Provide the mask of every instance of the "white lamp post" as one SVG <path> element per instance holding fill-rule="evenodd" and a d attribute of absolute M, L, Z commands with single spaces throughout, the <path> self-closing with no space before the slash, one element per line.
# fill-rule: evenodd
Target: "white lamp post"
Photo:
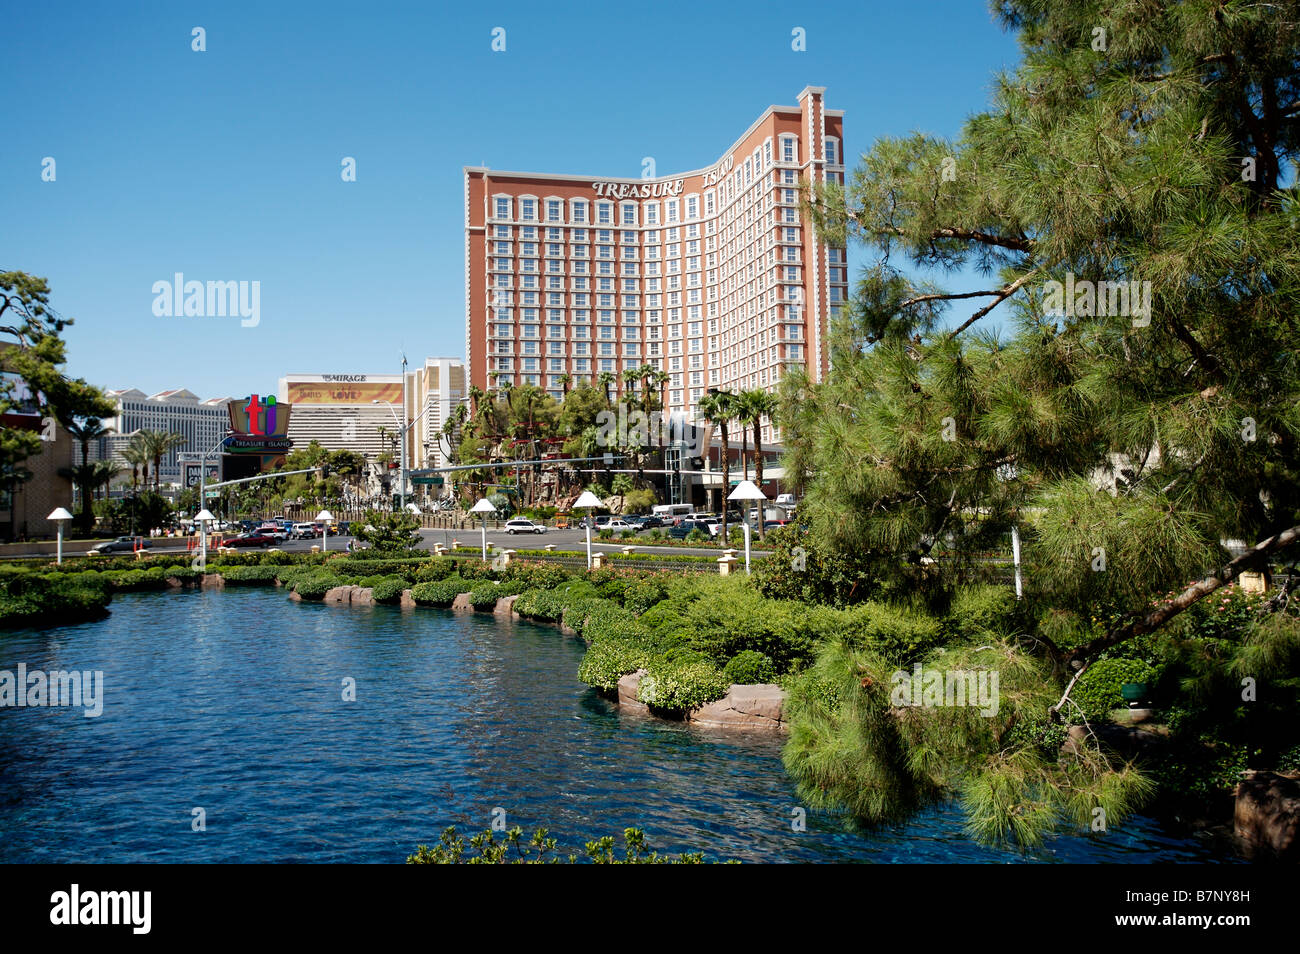
<path fill-rule="evenodd" d="M 486 498 L 481 498 L 470 510 L 471 513 L 480 513 L 483 515 L 482 532 L 482 557 L 484 562 L 487 562 L 486 526 L 487 514 L 497 512 L 497 508 Z"/>
<path fill-rule="evenodd" d="M 595 509 L 605 507 L 602 501 L 589 491 L 584 491 L 573 505 L 574 509 L 588 509 L 587 518 L 584 522 L 586 530 L 587 569 L 591 570 L 592 562 L 591 517 Z"/>
<path fill-rule="evenodd" d="M 752 481 L 742 480 L 727 498 L 730 502 L 732 500 L 745 502 L 752 501 L 766 501 L 766 497 L 762 492 Z M 751 568 L 751 530 L 748 520 L 749 515 L 747 511 L 743 522 L 745 543 L 745 564 L 747 576 L 750 572 Z M 764 508 L 759 507 L 760 518 Z M 749 511 L 747 503 L 744 510 Z"/>
<path fill-rule="evenodd" d="M 56 522 L 57 530 L 57 540 L 56 563 L 61 565 L 62 559 L 62 546 L 65 521 L 73 520 L 73 515 L 65 508 L 59 507 L 50 513 L 47 519 Z"/>
<path fill-rule="evenodd" d="M 328 537 L 329 527 L 334 518 L 332 514 L 327 510 L 321 510 L 315 518 L 317 522 L 323 523 L 322 552 L 328 552 Z"/>
<path fill-rule="evenodd" d="M 207 523 L 215 518 L 208 509 L 204 508 L 193 518 L 200 524 L 201 536 L 201 560 L 200 565 L 202 569 L 206 570 L 207 540 Z"/>
<path fill-rule="evenodd" d="M 1019 601 L 1022 597 L 1021 552 L 1020 539 L 1018 531 L 1018 526 L 1013 524 L 1011 531 L 1015 582 L 1015 587 L 1016 597 Z"/>

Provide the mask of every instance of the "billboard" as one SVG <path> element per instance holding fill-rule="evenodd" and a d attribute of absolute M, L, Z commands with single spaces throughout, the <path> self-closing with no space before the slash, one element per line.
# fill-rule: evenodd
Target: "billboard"
<path fill-rule="evenodd" d="M 336 381 L 305 381 L 292 379 L 287 382 L 286 396 L 288 404 L 345 405 L 369 405 L 373 401 L 402 404 L 402 386 L 400 382 Z"/>
<path fill-rule="evenodd" d="M 203 464 L 199 462 L 185 462 L 183 466 L 183 483 L 186 488 L 197 487 L 200 482 L 200 478 L 203 471 Z M 207 465 L 207 483 L 220 482 L 220 463 L 210 461 Z"/>

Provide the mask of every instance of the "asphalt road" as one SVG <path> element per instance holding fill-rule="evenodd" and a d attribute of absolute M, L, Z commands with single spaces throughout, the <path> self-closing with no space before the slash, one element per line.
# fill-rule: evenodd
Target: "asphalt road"
<path fill-rule="evenodd" d="M 550 544 L 561 550 L 585 550 L 585 531 L 581 529 L 560 530 L 550 529 L 544 534 L 509 534 L 503 529 L 489 530 L 487 536 L 488 545 L 516 549 L 541 549 Z M 457 539 L 464 546 L 475 547 L 480 545 L 482 537 L 481 529 L 449 530 L 422 529 L 420 550 L 431 550 L 437 542 L 449 546 Z M 720 549 L 661 545 L 639 546 L 636 552 L 645 553 L 704 555 L 721 556 Z M 154 538 L 148 553 L 173 554 L 189 552 L 186 538 Z M 323 541 L 318 538 L 309 540 L 289 540 L 279 544 L 279 549 L 289 552 L 310 552 L 313 546 L 320 546 Z M 636 540 L 599 541 L 593 531 L 592 549 L 618 553 L 627 545 L 636 546 Z M 89 548 L 86 544 L 75 541 L 64 541 L 64 556 L 84 556 Z M 328 542 L 329 551 L 345 550 L 352 537 L 347 535 L 330 535 Z M 7 558 L 52 557 L 52 554 L 11 554 Z M 756 556 L 766 555 L 755 539 L 751 553 Z M 115 556 L 130 554 L 117 552 Z M 257 548 L 251 548 L 251 552 L 258 552 Z"/>

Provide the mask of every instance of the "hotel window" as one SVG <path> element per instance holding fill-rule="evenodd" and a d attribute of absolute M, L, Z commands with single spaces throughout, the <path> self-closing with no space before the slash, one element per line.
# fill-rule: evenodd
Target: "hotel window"
<path fill-rule="evenodd" d="M 557 199 L 547 200 L 547 221 L 552 222 L 561 222 L 561 201 Z"/>
<path fill-rule="evenodd" d="M 576 201 L 572 203 L 572 222 L 576 224 L 585 224 L 587 221 L 587 203 L 582 201 Z M 580 230 L 574 233 L 574 238 L 580 240 L 585 236 Z"/>
<path fill-rule="evenodd" d="M 677 200 L 669 200 L 665 202 L 666 222 L 671 224 L 678 222 L 678 213 L 679 209 Z"/>
<path fill-rule="evenodd" d="M 531 198 L 523 198 L 521 201 L 521 218 L 526 221 L 532 221 L 536 219 L 536 200 Z"/>
<path fill-rule="evenodd" d="M 510 199 L 506 198 L 496 198 L 496 218 L 510 218 Z"/>
<path fill-rule="evenodd" d="M 827 138 L 825 143 L 826 157 L 827 164 L 835 165 L 839 165 L 838 150 L 838 140 L 834 138 Z"/>
<path fill-rule="evenodd" d="M 764 167 L 770 167 L 772 163 L 772 144 L 770 139 L 764 142 L 763 148 Z"/>
<path fill-rule="evenodd" d="M 797 161 L 797 139 L 793 136 L 784 136 L 781 141 L 782 159 L 783 162 L 791 163 Z"/>
<path fill-rule="evenodd" d="M 577 372 L 586 372 L 589 370 L 588 365 L 588 359 L 578 359 L 574 361 L 574 370 Z"/>
<path fill-rule="evenodd" d="M 705 194 L 705 215 L 713 215 L 715 212 L 715 194 L 712 190 Z"/>
<path fill-rule="evenodd" d="M 563 342 L 553 342 L 548 345 L 548 353 L 554 355 L 563 355 L 565 352 L 565 348 Z"/>
<path fill-rule="evenodd" d="M 600 345 L 600 354 L 603 356 L 612 356 L 614 353 L 614 344 L 611 342 L 602 342 Z"/>
<path fill-rule="evenodd" d="M 658 203 L 651 202 L 645 205 L 645 223 L 648 225 L 659 225 L 658 208 Z"/>
<path fill-rule="evenodd" d="M 535 240 L 537 236 L 537 229 L 532 226 L 521 227 L 521 237 L 526 240 Z"/>
<path fill-rule="evenodd" d="M 624 355 L 630 357 L 638 356 L 640 352 L 639 345 L 634 343 L 625 343 L 624 350 Z"/>
<path fill-rule="evenodd" d="M 622 206 L 622 224 L 626 226 L 633 226 L 637 224 L 636 207 L 635 203 L 624 203 Z"/>
<path fill-rule="evenodd" d="M 613 210 L 612 203 L 606 202 L 599 202 L 597 205 L 597 220 L 598 224 L 612 224 L 613 220 Z"/>
<path fill-rule="evenodd" d="M 698 218 L 698 196 L 693 195 L 686 197 L 686 215 L 687 219 L 694 219 Z"/>
<path fill-rule="evenodd" d="M 494 234 L 498 238 L 508 239 L 510 237 L 511 231 L 510 227 L 503 225 L 496 225 Z"/>
<path fill-rule="evenodd" d="M 523 344 L 523 354 L 537 354 L 537 342 L 533 341 L 525 341 Z"/>
<path fill-rule="evenodd" d="M 538 371 L 538 359 L 534 358 L 525 358 L 522 363 L 524 371 Z"/>

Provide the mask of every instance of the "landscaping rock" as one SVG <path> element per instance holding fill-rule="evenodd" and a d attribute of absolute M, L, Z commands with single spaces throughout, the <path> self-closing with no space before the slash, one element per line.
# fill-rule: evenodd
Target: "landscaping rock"
<path fill-rule="evenodd" d="M 369 587 L 353 586 L 351 594 L 351 605 L 364 606 L 371 606 L 376 605 L 373 596 L 373 589 Z"/>
<path fill-rule="evenodd" d="M 783 727 L 783 707 L 786 693 L 776 684 L 739 685 L 735 683 L 723 698 L 706 704 L 688 713 L 688 720 L 704 726 L 775 729 Z"/>
<path fill-rule="evenodd" d="M 639 684 L 642 677 L 647 674 L 647 670 L 639 669 L 633 673 L 623 676 L 618 682 L 617 686 L 618 702 L 620 706 L 643 711 L 648 711 L 648 707 L 637 699 L 637 695 Z"/>
<path fill-rule="evenodd" d="M 328 589 L 322 599 L 322 603 L 333 605 L 346 605 L 351 603 L 351 595 L 352 591 L 355 587 L 351 585 L 344 585 Z"/>
<path fill-rule="evenodd" d="M 1277 773 L 1251 769 L 1237 786 L 1235 792 L 1234 833 L 1246 855 L 1251 858 L 1300 861 L 1300 773 Z"/>
<path fill-rule="evenodd" d="M 513 611 L 513 606 L 519 595 L 511 595 L 497 600 L 494 610 L 494 615 L 502 616 L 519 617 Z"/>
<path fill-rule="evenodd" d="M 290 592 L 289 597 L 290 600 L 299 602 L 303 601 L 303 597 L 295 590 Z"/>
<path fill-rule="evenodd" d="M 405 609 L 410 608 L 415 608 L 417 604 L 413 597 L 411 589 L 404 589 L 401 594 L 400 603 L 401 608 Z"/>
<path fill-rule="evenodd" d="M 204 587 L 215 587 L 220 588 L 224 587 L 224 579 L 219 573 L 207 573 L 202 575 L 200 584 Z"/>
<path fill-rule="evenodd" d="M 471 602 L 469 593 L 461 593 L 456 596 L 452 604 L 451 609 L 455 611 L 473 612 L 474 608 Z"/>

